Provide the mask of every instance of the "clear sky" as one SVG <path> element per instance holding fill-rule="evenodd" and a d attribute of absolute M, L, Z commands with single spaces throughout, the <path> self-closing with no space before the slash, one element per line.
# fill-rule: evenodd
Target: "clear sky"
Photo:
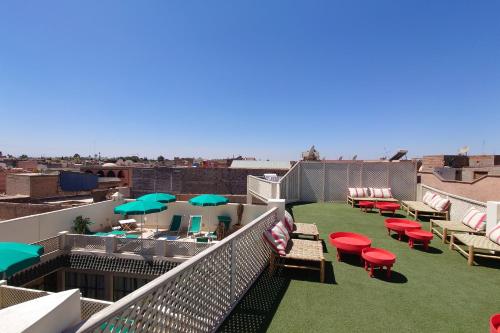
<path fill-rule="evenodd" d="M 469 144 L 472 153 L 500 153 L 500 0 L 471 1 L 445 0 L 341 1 L 254 1 L 5 1 L 1 0 L 0 8 L 0 151 L 17 155 L 87 155 L 99 152 L 108 156 L 135 154 L 154 158 L 161 154 L 168 158 L 179 156 L 225 157 L 235 154 L 280 160 L 295 159 L 313 143 L 326 158 L 345 157 L 376 158 L 400 148 L 408 148 L 410 156 L 456 152 L 459 147 Z"/>

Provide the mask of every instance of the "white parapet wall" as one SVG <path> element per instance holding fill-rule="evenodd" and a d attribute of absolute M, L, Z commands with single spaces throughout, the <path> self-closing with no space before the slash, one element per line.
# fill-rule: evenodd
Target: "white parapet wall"
<path fill-rule="evenodd" d="M 0 241 L 8 241 L 30 243 L 55 236 L 61 231 L 72 230 L 73 224 L 73 220 L 78 216 L 87 217 L 95 223 L 90 226 L 90 231 L 99 231 L 112 225 L 116 225 L 120 216 L 113 213 L 115 206 L 123 203 L 123 201 L 105 201 L 87 205 L 69 208 L 51 212 L 33 215 L 4 221 L 0 221 Z"/>

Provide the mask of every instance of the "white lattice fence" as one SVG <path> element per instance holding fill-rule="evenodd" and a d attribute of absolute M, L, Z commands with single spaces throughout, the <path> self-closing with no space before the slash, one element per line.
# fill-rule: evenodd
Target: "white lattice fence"
<path fill-rule="evenodd" d="M 66 237 L 66 246 L 71 249 L 90 250 L 97 250 L 106 251 L 106 237 L 97 236 L 83 235 L 79 235 L 67 234 Z"/>
<path fill-rule="evenodd" d="M 151 256 L 156 254 L 156 247 L 159 242 L 163 242 L 161 240 L 149 239 L 138 239 L 120 238 L 116 238 L 116 253 L 130 252 L 139 254 L 144 255 L 151 255 Z"/>
<path fill-rule="evenodd" d="M 132 332 L 214 332 L 266 266 L 269 259 L 269 250 L 262 237 L 262 232 L 277 220 L 277 212 L 274 208 L 230 236 L 229 236 L 206 251 L 190 259 L 163 275 L 111 305 L 91 318 L 75 331 L 80 332 L 110 332 L 119 330 Z"/>
<path fill-rule="evenodd" d="M 317 202 L 326 201 L 341 201 L 346 199 L 347 191 L 347 187 L 391 187 L 396 198 L 402 200 L 414 200 L 416 196 L 416 164 L 412 162 L 387 162 L 336 161 L 332 162 L 300 162 L 300 200 L 305 201 Z"/>
<path fill-rule="evenodd" d="M 421 190 L 417 192 L 419 192 L 418 200 L 422 200 L 423 196 L 427 192 L 435 193 L 441 196 L 449 199 L 451 203 L 450 210 L 450 219 L 458 221 L 462 220 L 465 213 L 470 207 L 474 207 L 482 212 L 486 212 L 486 203 L 466 198 L 459 196 L 446 192 L 421 184 Z"/>
<path fill-rule="evenodd" d="M 292 202 L 300 200 L 300 163 L 296 163 L 280 180 L 280 199 L 286 199 L 287 202 Z"/>
<path fill-rule="evenodd" d="M 60 250 L 59 245 L 59 236 L 55 236 L 50 238 L 33 243 L 34 244 L 39 245 L 44 247 L 44 254 L 48 254 L 52 252 Z"/>
<path fill-rule="evenodd" d="M 194 256 L 211 247 L 215 243 L 203 243 L 180 241 L 164 241 L 166 249 L 166 257 L 190 257 Z"/>
<path fill-rule="evenodd" d="M 340 201 L 345 200 L 346 196 L 346 191 L 348 187 L 349 164 L 337 164 L 325 163 L 325 197 L 324 201 Z"/>

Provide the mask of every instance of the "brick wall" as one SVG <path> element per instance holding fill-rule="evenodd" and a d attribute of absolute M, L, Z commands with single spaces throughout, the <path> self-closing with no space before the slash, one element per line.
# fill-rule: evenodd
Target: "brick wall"
<path fill-rule="evenodd" d="M 164 192 L 176 194 L 199 194 L 203 193 L 226 194 L 242 195 L 246 194 L 247 186 L 247 175 L 254 175 L 260 176 L 266 173 L 275 173 L 281 176 L 285 174 L 286 170 L 237 169 L 219 168 L 180 168 L 159 167 L 155 168 L 135 168 L 132 174 L 132 181 L 131 194 L 133 198 L 145 194 L 155 192 Z"/>
<path fill-rule="evenodd" d="M 6 180 L 6 195 L 26 195 L 35 198 L 42 198 L 55 197 L 59 195 L 58 186 L 58 175 L 37 175 L 15 174 L 8 174 Z"/>
<path fill-rule="evenodd" d="M 65 208 L 67 208 L 66 206 L 53 204 L 40 204 L 20 203 L 4 202 L 0 202 L 0 220 L 6 220 L 36 214 L 58 210 Z"/>

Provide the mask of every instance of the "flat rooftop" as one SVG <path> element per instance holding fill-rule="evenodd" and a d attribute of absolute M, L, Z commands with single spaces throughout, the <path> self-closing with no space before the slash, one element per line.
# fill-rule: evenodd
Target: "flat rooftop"
<path fill-rule="evenodd" d="M 265 271 L 221 327 L 220 332 L 241 332 L 242 328 L 248 328 L 248 332 L 451 332 L 487 332 L 489 316 L 500 310 L 500 300 L 498 296 L 500 289 L 500 261 L 479 260 L 480 266 L 468 267 L 466 259 L 455 251 L 451 251 L 436 235 L 428 252 L 409 248 L 407 242 L 388 235 L 383 223 L 385 217 L 375 213 L 363 213 L 342 203 L 317 203 L 313 204 L 299 204 L 289 207 L 297 222 L 316 223 L 324 241 L 326 265 L 325 284 L 320 283 L 317 271 L 282 270 L 271 276 Z M 385 271 L 370 278 L 357 257 L 346 257 L 346 262 L 336 262 L 336 249 L 328 243 L 328 233 L 336 231 L 352 231 L 364 234 L 372 239 L 372 246 L 385 248 L 397 255 L 391 280 L 385 281 Z M 428 230 L 429 224 L 424 221 L 421 228 Z"/>

